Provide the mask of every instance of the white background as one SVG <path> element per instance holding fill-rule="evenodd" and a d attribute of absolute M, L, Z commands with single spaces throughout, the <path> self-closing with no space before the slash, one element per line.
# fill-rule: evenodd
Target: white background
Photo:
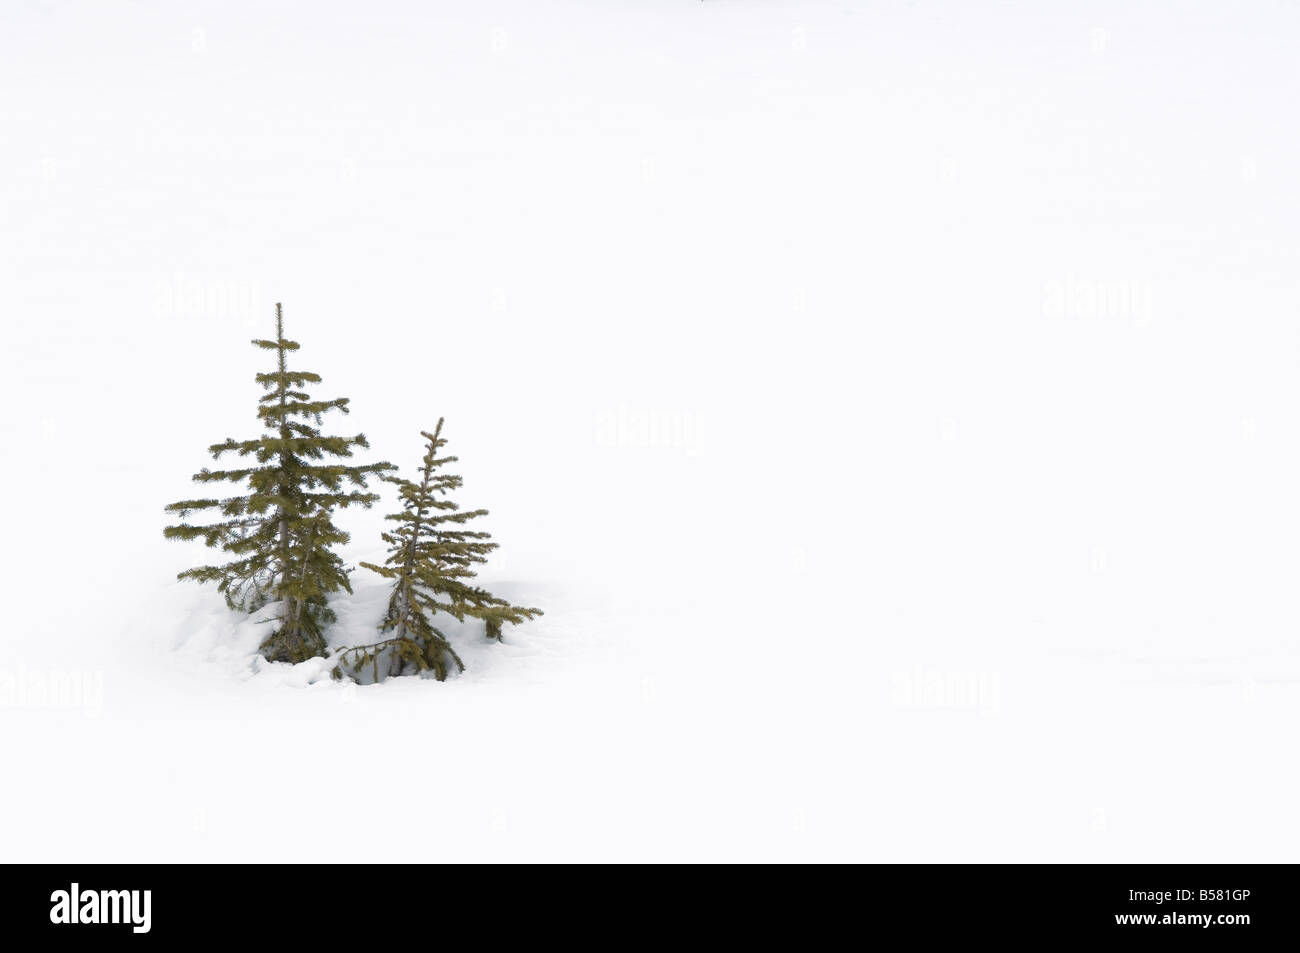
<path fill-rule="evenodd" d="M 443 860 L 1294 861 L 1300 560 L 1296 64 L 1300 6 L 1292 2 L 1043 4 L 822 0 L 480 0 L 452 3 L 14 3 L 0 15 L 0 260 L 4 617 L 0 625 L 0 858 L 38 861 Z M 206 553 L 162 540 L 163 504 L 188 496 L 208 443 L 256 434 L 254 376 L 277 300 L 324 397 L 348 396 L 377 456 L 413 467 L 422 430 L 444 415 L 470 506 L 487 506 L 501 550 L 484 579 L 547 615 L 494 648 L 466 642 L 471 671 L 448 684 L 402 680 L 359 690 L 252 661 L 248 626 L 226 614 L 215 591 L 173 581 Z M 345 515 L 351 560 L 380 556 L 377 531 L 379 509 Z M 342 624 L 369 632 L 384 593 L 361 572 Z"/>

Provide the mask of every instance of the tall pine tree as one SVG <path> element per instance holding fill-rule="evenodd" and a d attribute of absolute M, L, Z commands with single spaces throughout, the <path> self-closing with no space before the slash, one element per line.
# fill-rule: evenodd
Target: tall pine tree
<path fill-rule="evenodd" d="M 237 496 L 184 500 L 165 507 L 183 521 L 164 530 L 166 538 L 186 540 L 201 539 L 207 546 L 220 548 L 234 558 L 220 565 L 201 566 L 181 572 L 177 578 L 216 583 L 231 607 L 251 612 L 272 602 L 279 603 L 276 629 L 262 642 L 261 651 L 268 660 L 297 662 L 326 652 L 322 628 L 334 619 L 326 603 L 329 594 L 341 589 L 351 592 L 347 569 L 333 548 L 350 537 L 332 522 L 333 509 L 358 504 L 368 508 L 379 496 L 365 490 L 367 476 L 395 468 L 389 463 L 353 464 L 354 449 L 369 447 L 364 435 L 331 436 L 321 433 L 322 416 L 331 411 L 349 412 L 348 399 L 314 400 L 303 388 L 321 381 L 319 374 L 288 368 L 288 355 L 301 345 L 284 337 L 281 304 L 276 304 L 276 340 L 253 340 L 255 347 L 276 353 L 276 370 L 255 375 L 266 392 L 260 399 L 257 413 L 266 433 L 240 442 L 229 438 L 208 448 L 215 460 L 229 453 L 249 463 L 232 469 L 203 469 L 192 478 L 204 484 L 226 481 L 244 484 L 246 492 Z M 191 513 L 215 510 L 215 520 L 202 526 L 188 523 Z"/>
<path fill-rule="evenodd" d="M 344 650 L 334 671 L 335 677 L 368 675 L 375 681 L 386 675 L 430 670 L 438 680 L 443 680 L 453 665 L 460 671 L 465 667 L 444 633 L 433 622 L 440 611 L 462 623 L 467 617 L 484 620 L 490 638 L 499 638 L 503 623 L 517 624 L 541 614 L 541 609 L 516 607 L 474 584 L 474 565 L 486 562 L 488 554 L 497 548 L 489 533 L 465 528 L 466 523 L 488 514 L 486 509 L 462 510 L 447 496 L 462 486 L 462 477 L 441 471 L 446 465 L 458 461 L 455 456 L 439 457 L 438 452 L 447 442 L 441 435 L 444 421 L 440 418 L 433 433 L 420 432 L 427 441 L 418 483 L 394 475 L 383 478 L 398 487 L 403 511 L 385 517 L 398 525 L 382 537 L 390 546 L 385 565 L 360 564 L 394 582 L 388 608 L 380 629 L 385 638 L 375 643 Z"/>

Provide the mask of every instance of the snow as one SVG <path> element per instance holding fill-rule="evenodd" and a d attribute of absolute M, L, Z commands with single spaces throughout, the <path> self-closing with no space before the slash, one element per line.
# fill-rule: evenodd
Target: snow
<path fill-rule="evenodd" d="M 0 46 L 4 130 L 0 380 L 6 599 L 0 635 L 0 857 L 14 861 L 774 860 L 1259 862 L 1293 860 L 1300 845 L 1290 730 L 1300 714 L 1300 545 L 1295 129 L 1297 5 L 1096 4 L 1073 11 L 1031 4 L 823 0 L 484 0 L 470 4 L 140 3 L 25 2 L 6 11 Z M 332 682 L 325 662 L 272 666 L 257 660 L 258 620 L 231 615 L 213 590 L 174 581 L 206 551 L 162 540 L 163 504 L 186 496 L 209 443 L 252 434 L 262 356 L 246 342 L 267 335 L 277 300 L 321 395 L 353 398 L 345 424 L 409 473 L 421 454 L 419 433 L 443 415 L 464 491 L 502 547 L 484 572 L 488 587 L 546 613 L 490 646 L 472 626 L 454 633 L 469 670 L 444 684 L 406 677 L 367 687 Z M 381 580 L 359 569 L 331 643 L 372 633 L 386 596 Z M 350 564 L 383 557 L 378 533 L 392 494 L 375 511 L 341 513 Z"/>
<path fill-rule="evenodd" d="M 197 600 L 187 585 L 177 584 L 156 605 L 170 607 L 151 614 L 151 651 L 175 653 L 177 664 L 196 674 L 220 673 L 223 678 L 244 679 L 258 678 L 266 686 L 321 687 L 331 682 L 334 659 L 319 658 L 295 665 L 267 662 L 258 651 L 261 642 L 278 619 L 279 603 L 272 603 L 251 614 L 229 610 L 219 598 Z M 448 636 L 468 670 L 451 677 L 473 681 L 501 677 L 500 666 L 510 678 L 527 677 L 530 668 L 552 662 L 585 645 L 580 636 L 576 643 L 555 638 L 540 621 L 524 629 L 507 627 L 503 644 L 486 640 L 482 623 L 471 619 L 463 623 L 441 614 L 434 624 Z M 359 569 L 352 580 L 353 594 L 337 593 L 330 602 L 338 617 L 327 631 L 327 642 L 332 654 L 342 649 L 381 641 L 378 623 L 383 619 L 391 590 L 389 582 Z M 497 584 L 494 591 L 503 595 L 524 587 Z"/>

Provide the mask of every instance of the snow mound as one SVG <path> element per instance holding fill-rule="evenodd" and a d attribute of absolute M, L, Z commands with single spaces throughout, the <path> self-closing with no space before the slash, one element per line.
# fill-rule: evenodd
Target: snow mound
<path fill-rule="evenodd" d="M 153 625 L 139 632 L 138 650 L 156 655 L 160 649 L 172 656 L 177 667 L 190 674 L 256 682 L 259 686 L 297 688 L 343 687 L 330 676 L 338 650 L 377 641 L 382 637 L 378 628 L 388 603 L 390 583 L 358 573 L 352 581 L 353 593 L 338 592 L 329 602 L 338 619 L 325 630 L 331 657 L 316 657 L 300 663 L 268 662 L 258 649 L 276 620 L 278 603 L 269 604 L 252 614 L 231 610 L 212 587 L 178 582 L 163 589 L 149 614 Z M 547 660 L 567 653 L 550 636 L 551 628 L 546 615 L 522 626 L 507 626 L 502 643 L 487 640 L 482 622 L 470 619 L 463 623 L 444 615 L 435 624 L 446 634 L 467 668 L 465 672 L 449 675 L 448 681 L 475 681 L 511 671 L 523 672 Z M 506 597 L 538 600 L 536 588 L 496 582 L 493 589 Z M 432 680 L 430 676 L 414 676 L 411 681 Z"/>

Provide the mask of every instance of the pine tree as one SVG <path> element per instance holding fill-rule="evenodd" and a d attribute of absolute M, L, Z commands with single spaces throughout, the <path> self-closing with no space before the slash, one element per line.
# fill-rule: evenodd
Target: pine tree
<path fill-rule="evenodd" d="M 390 545 L 384 566 L 363 562 L 364 567 L 394 581 L 387 612 L 379 630 L 387 637 L 376 643 L 343 650 L 334 677 L 356 677 L 367 670 L 375 682 L 385 675 L 431 670 L 438 680 L 444 680 L 452 665 L 461 671 L 465 667 L 444 633 L 432 623 L 439 611 L 463 623 L 467 617 L 484 620 L 490 638 L 499 638 L 503 622 L 517 624 L 541 614 L 540 609 L 515 607 L 473 583 L 475 565 L 483 563 L 498 546 L 487 532 L 466 529 L 464 524 L 488 514 L 485 509 L 463 510 L 446 496 L 462 486 L 462 477 L 441 472 L 446 465 L 457 461 L 456 456 L 438 457 L 438 451 L 448 442 L 441 436 L 444 420 L 440 418 L 433 433 L 420 432 L 427 442 L 418 483 L 394 475 L 383 478 L 398 487 L 403 511 L 386 517 L 399 525 L 381 538 Z"/>
<path fill-rule="evenodd" d="M 326 603 L 329 594 L 341 589 L 351 592 L 347 569 L 333 548 L 350 538 L 332 522 L 333 509 L 357 504 L 368 508 L 379 496 L 365 491 L 367 476 L 393 469 L 391 463 L 348 464 L 356 448 L 368 448 L 365 436 L 329 436 L 321 433 L 322 416 L 331 411 L 349 412 L 349 399 L 315 400 L 303 389 L 322 380 L 317 373 L 289 369 L 287 356 L 301 345 L 284 337 L 281 304 L 276 304 L 276 340 L 253 340 L 255 347 L 276 352 L 276 370 L 255 375 L 266 393 L 260 398 L 257 413 L 266 433 L 243 442 L 229 438 L 208 448 L 215 460 L 228 453 L 249 461 L 248 465 L 224 470 L 203 469 L 192 478 L 203 484 L 225 481 L 246 484 L 247 493 L 238 496 L 184 500 L 165 507 L 183 521 L 164 530 L 167 539 L 202 540 L 208 547 L 219 547 L 234 558 L 224 564 L 196 567 L 180 573 L 177 578 L 216 583 L 231 608 L 254 611 L 273 602 L 279 604 L 276 629 L 262 642 L 261 651 L 268 660 L 297 662 L 325 652 L 323 629 L 334 618 Z M 203 526 L 188 523 L 191 513 L 216 510 L 216 520 Z"/>

